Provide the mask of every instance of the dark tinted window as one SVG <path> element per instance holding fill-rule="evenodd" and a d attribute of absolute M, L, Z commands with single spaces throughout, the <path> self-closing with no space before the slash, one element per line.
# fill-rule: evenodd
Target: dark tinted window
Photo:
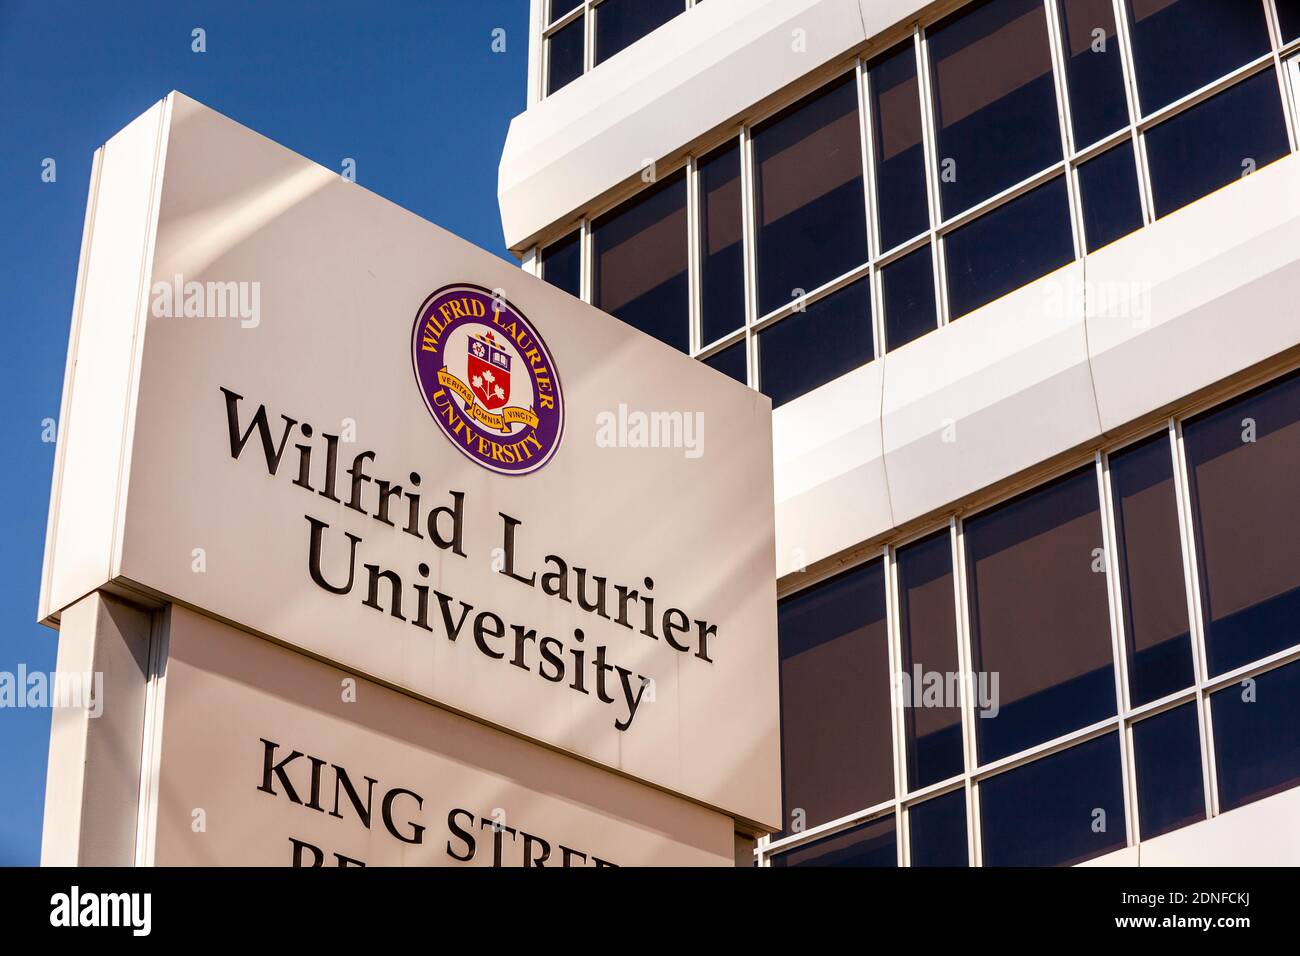
<path fill-rule="evenodd" d="M 1183 430 L 1189 473 L 1209 668 L 1214 676 L 1300 642 L 1300 509 L 1297 505 L 1297 477 L 1300 473 L 1300 376 L 1293 376 L 1185 423 Z"/>
<path fill-rule="evenodd" d="M 1132 20 L 1132 35 L 1139 95 L 1143 111 L 1147 115 L 1270 51 L 1270 43 L 1263 3 L 1251 0 L 1129 0 Z"/>
<path fill-rule="evenodd" d="M 547 40 L 548 59 L 547 92 L 552 94 L 583 74 L 584 66 L 584 18 L 580 17 L 554 34 Z"/>
<path fill-rule="evenodd" d="M 1124 78 L 1112 0 L 1060 0 L 1061 19 L 1063 27 L 1072 125 L 1076 147 L 1084 147 L 1127 125 L 1129 120 Z"/>
<path fill-rule="evenodd" d="M 885 585 L 882 564 L 877 560 L 784 600 L 779 604 L 783 793 L 786 831 L 810 828 L 893 797 L 889 670 L 885 617 Z"/>
<path fill-rule="evenodd" d="M 805 312 L 792 314 L 759 335 L 760 389 L 772 399 L 775 408 L 873 359 L 873 345 L 869 282 L 860 280 L 809 305 Z"/>
<path fill-rule="evenodd" d="M 873 123 L 873 143 L 878 211 L 882 249 L 889 249 L 929 228 L 929 213 L 916 58 L 913 43 L 909 40 L 893 51 L 871 62 L 868 67 Z"/>
<path fill-rule="evenodd" d="M 1145 840 L 1206 818 L 1199 727 L 1195 704 L 1186 704 L 1141 721 L 1133 726 L 1133 735 L 1140 835 Z"/>
<path fill-rule="evenodd" d="M 1300 38 L 1300 0 L 1276 0 L 1277 7 L 1281 30 L 1283 40 L 1288 42 Z"/>
<path fill-rule="evenodd" d="M 1073 261 L 1074 250 L 1068 198 L 1064 177 L 1057 178 L 1003 205 L 948 235 L 945 242 L 951 315 L 955 319 Z"/>
<path fill-rule="evenodd" d="M 582 4 L 583 0 L 549 0 L 550 15 L 547 23 L 553 22 L 565 14 L 574 9 Z"/>
<path fill-rule="evenodd" d="M 1128 664 L 1128 680 L 1132 706 L 1139 706 L 1192 685 L 1194 678 L 1180 531 L 1175 494 L 1171 445 L 1167 434 L 1163 433 L 1109 457 Z"/>
<path fill-rule="evenodd" d="M 965 790 L 959 790 L 914 806 L 909 809 L 909 832 L 911 865 L 917 867 L 932 867 L 936 866 L 963 867 L 969 864 L 966 819 Z"/>
<path fill-rule="evenodd" d="M 593 222 L 593 299 L 596 306 L 664 342 L 686 352 L 689 348 L 689 305 L 685 172 L 677 172 Z"/>
<path fill-rule="evenodd" d="M 734 141 L 703 158 L 699 164 L 701 253 L 702 341 L 707 345 L 744 324 L 744 280 L 740 167 L 740 152 L 738 143 Z"/>
<path fill-rule="evenodd" d="M 1140 228 L 1144 222 L 1132 142 L 1126 142 L 1079 166 L 1079 175 L 1084 217 L 1086 246 L 1089 251 L 1094 251 Z"/>
<path fill-rule="evenodd" d="M 899 600 L 899 625 L 903 658 L 903 677 L 899 683 L 906 724 L 909 789 L 916 790 L 963 772 L 962 729 L 956 677 L 959 673 L 950 534 L 946 531 L 898 550 L 897 561 Z"/>
<path fill-rule="evenodd" d="M 740 343 L 728 347 L 708 358 L 703 360 L 706 365 L 744 384 L 747 382 L 747 368 L 745 350 L 745 344 L 742 340 Z"/>
<path fill-rule="evenodd" d="M 940 191 L 944 216 L 949 218 L 1062 159 L 1062 147 L 1044 4 L 1039 0 L 989 0 L 964 7 L 927 32 L 935 98 L 941 180 Z"/>
<path fill-rule="evenodd" d="M 1289 145 L 1276 73 L 1268 69 L 1155 127 L 1146 134 L 1156 216 L 1164 216 L 1289 153 Z"/>
<path fill-rule="evenodd" d="M 1231 685 L 1212 696 L 1212 718 L 1220 807 L 1224 812 L 1300 784 L 1300 663 L 1293 663 L 1261 675 L 1248 682 Z"/>
<path fill-rule="evenodd" d="M 928 245 L 884 267 L 882 274 L 886 348 L 891 350 L 937 328 L 937 311 L 931 249 Z"/>
<path fill-rule="evenodd" d="M 758 293 L 759 314 L 766 314 L 862 264 L 867 257 L 865 195 L 863 190 L 858 105 L 854 74 L 847 74 L 817 93 L 757 126 L 753 137 L 756 172 Z"/>
<path fill-rule="evenodd" d="M 813 842 L 805 846 L 772 856 L 773 867 L 895 867 L 897 862 L 895 822 L 893 815 Z"/>
<path fill-rule="evenodd" d="M 542 254 L 542 276 L 544 280 L 576 297 L 580 297 L 581 238 L 580 232 L 575 232 L 544 248 Z"/>
<path fill-rule="evenodd" d="M 988 689 L 982 696 L 996 704 L 975 720 L 981 763 L 990 762 L 1114 715 L 1116 710 L 1107 588 L 1102 551 L 1102 533 L 1096 477 L 1090 467 L 965 521 L 973 670 Z M 993 693 L 992 677 L 998 677 L 997 694 Z"/>
<path fill-rule="evenodd" d="M 685 9 L 684 0 L 604 0 L 595 10 L 595 62 L 599 64 L 648 34 L 680 13 Z"/>
<path fill-rule="evenodd" d="M 1070 866 L 1125 846 L 1127 841 L 1119 746 L 1116 735 L 1111 733 L 993 777 L 980 784 L 981 827 L 984 864 L 990 866 Z"/>

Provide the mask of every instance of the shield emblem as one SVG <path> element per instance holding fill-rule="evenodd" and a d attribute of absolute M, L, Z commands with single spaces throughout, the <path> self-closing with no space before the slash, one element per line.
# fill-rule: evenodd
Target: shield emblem
<path fill-rule="evenodd" d="M 510 392 L 510 356 L 492 340 L 491 333 L 484 337 L 473 337 L 469 340 L 467 370 L 470 387 L 479 402 L 488 410 L 495 411 L 504 406 L 508 400 Z"/>

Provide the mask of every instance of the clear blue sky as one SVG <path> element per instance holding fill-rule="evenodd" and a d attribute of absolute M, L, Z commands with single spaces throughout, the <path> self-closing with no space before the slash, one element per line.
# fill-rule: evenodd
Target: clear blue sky
<path fill-rule="evenodd" d="M 3 384 L 0 555 L 0 671 L 54 669 L 57 635 L 35 622 L 54 445 L 41 442 L 42 420 L 58 413 L 92 151 L 174 88 L 326 166 L 339 170 L 343 157 L 355 157 L 359 184 L 505 258 L 495 191 L 497 166 L 509 119 L 525 106 L 528 0 L 210 0 L 81 0 L 0 0 L 0 319 Z M 0 707 L 0 864 L 37 864 L 39 856 L 50 712 Z M 191 30 L 206 29 L 207 53 L 191 52 Z M 56 159 L 57 182 L 41 182 L 42 160 Z M 506 52 L 492 52 L 492 30 L 505 29 Z"/>

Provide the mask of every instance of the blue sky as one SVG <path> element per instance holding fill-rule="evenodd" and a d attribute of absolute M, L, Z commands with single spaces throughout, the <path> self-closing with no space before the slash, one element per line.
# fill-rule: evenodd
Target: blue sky
<path fill-rule="evenodd" d="M 0 417 L 0 485 L 5 517 L 0 539 L 0 671 L 54 669 L 57 635 L 35 622 L 54 445 L 42 441 L 42 420 L 57 418 L 91 158 L 96 147 L 174 88 L 332 169 L 353 156 L 359 184 L 505 258 L 496 199 L 496 168 L 510 118 L 525 108 L 528 0 L 370 0 L 363 2 L 132 0 L 0 0 L 0 320 L 4 410 Z M 50 712 L 0 707 L 0 864 L 38 864 Z M 206 30 L 207 52 L 191 52 L 191 30 Z M 42 162 L 55 159 L 57 180 L 42 183 Z M 505 53 L 492 52 L 493 29 L 505 30 Z"/>

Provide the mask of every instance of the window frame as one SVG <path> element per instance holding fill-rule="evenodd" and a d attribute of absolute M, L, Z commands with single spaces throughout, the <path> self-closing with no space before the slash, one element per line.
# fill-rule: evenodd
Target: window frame
<path fill-rule="evenodd" d="M 1210 697 L 1217 691 L 1300 660 L 1300 642 L 1218 676 L 1208 676 L 1193 517 L 1181 423 L 1300 372 L 1300 360 L 1295 358 L 1184 403 L 1167 418 L 1148 420 L 1094 451 L 1070 458 L 1023 480 L 988 491 L 952 509 L 947 518 L 861 549 L 846 560 L 810 569 L 781 582 L 781 600 L 869 562 L 884 559 L 890 667 L 898 674 L 903 657 L 899 617 L 898 550 L 947 530 L 953 554 L 953 582 L 957 620 L 959 681 L 964 759 L 963 773 L 921 788 L 908 789 L 906 766 L 906 717 L 895 682 L 891 682 L 891 727 L 894 755 L 895 797 L 781 839 L 760 836 L 754 852 L 759 866 L 768 865 L 773 855 L 893 814 L 895 818 L 899 866 L 911 865 L 909 809 L 927 800 L 960 791 L 966 798 L 967 852 L 971 866 L 983 866 L 979 788 L 988 779 L 1110 733 L 1118 732 L 1124 799 L 1126 848 L 1139 845 L 1141 828 L 1133 728 L 1142 720 L 1188 704 L 1195 707 L 1198 720 L 1202 780 L 1207 820 L 1220 815 Z M 972 705 L 969 694 L 972 655 L 964 524 L 966 518 L 986 511 L 1090 464 L 1096 476 L 1102 521 L 1113 666 L 1115 670 L 1116 715 L 995 761 L 979 764 Z M 1109 471 L 1109 456 L 1158 436 L 1166 436 L 1172 461 L 1183 572 L 1193 650 L 1194 684 L 1164 697 L 1136 706 L 1129 705 L 1128 668 L 1114 518 L 1115 506 Z"/>
<path fill-rule="evenodd" d="M 1300 39 L 1282 43 L 1274 0 L 1241 0 L 1265 4 L 1273 49 L 1270 53 L 1146 116 L 1140 113 L 1127 0 L 1113 0 L 1129 124 L 1091 144 L 1075 143 L 1060 0 L 1044 0 L 1064 158 L 957 215 L 944 219 L 939 208 L 939 168 L 927 28 L 960 8 L 957 3 L 877 36 L 827 70 L 816 71 L 777 100 L 763 103 L 749 115 L 663 162 L 660 177 L 684 166 L 688 169 L 689 282 L 691 290 L 690 355 L 701 361 L 744 342 L 749 387 L 761 390 L 757 334 L 865 276 L 871 284 L 872 361 L 882 358 L 888 350 L 883 282 L 884 268 L 929 244 L 931 251 L 938 329 L 952 323 L 944 238 L 980 217 L 1061 176 L 1065 177 L 1075 263 L 1088 255 L 1080 167 L 1116 147 L 1131 143 L 1143 218 L 1137 233 L 1157 220 L 1145 139 L 1147 131 L 1257 73 L 1274 68 L 1282 95 L 1291 153 L 1300 148 Z M 752 128 L 850 72 L 856 73 L 868 254 L 863 262 L 793 301 L 760 316 L 757 311 L 757 293 L 755 176 Z M 929 230 L 887 249 L 881 248 L 868 62 L 910 41 L 916 56 L 930 221 Z M 745 326 L 713 341 L 703 341 L 701 322 L 698 159 L 736 139 L 740 143 Z M 630 198 L 645 184 L 634 180 L 582 213 L 585 244 L 589 244 L 589 222 Z M 543 28 L 543 37 L 606 0 L 583 0 L 579 7 Z M 543 245 L 560 235 L 556 229 L 539 236 Z M 590 301 L 590 282 L 584 272 L 584 300 Z M 584 269 L 589 271 L 590 253 L 584 249 Z M 543 89 L 548 57 L 542 55 Z"/>

